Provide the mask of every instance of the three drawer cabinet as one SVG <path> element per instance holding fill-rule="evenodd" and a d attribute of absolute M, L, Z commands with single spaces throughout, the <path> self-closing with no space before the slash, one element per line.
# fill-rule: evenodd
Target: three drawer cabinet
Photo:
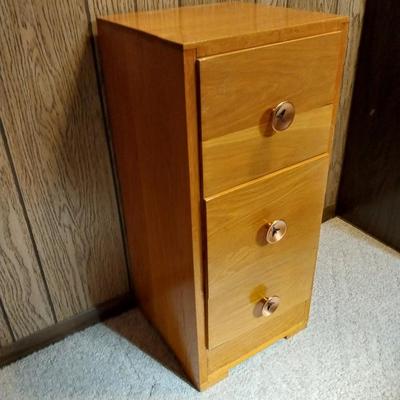
<path fill-rule="evenodd" d="M 142 310 L 176 354 L 189 378 L 197 388 L 204 389 L 224 377 L 232 366 L 277 340 L 294 334 L 307 325 L 330 151 L 338 101 L 347 33 L 348 20 L 343 17 L 247 3 L 218 4 L 118 15 L 98 19 L 98 34 L 113 144 L 120 187 L 135 292 Z"/>

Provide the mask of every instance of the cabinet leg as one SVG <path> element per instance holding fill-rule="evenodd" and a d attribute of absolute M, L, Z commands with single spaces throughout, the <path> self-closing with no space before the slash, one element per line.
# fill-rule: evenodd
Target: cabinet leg
<path fill-rule="evenodd" d="M 205 390 L 210 387 L 214 385 L 220 381 L 226 378 L 229 374 L 229 369 L 221 369 L 214 372 L 208 376 L 208 380 L 206 382 L 202 383 L 198 389 L 201 391 Z"/>
<path fill-rule="evenodd" d="M 288 340 L 294 336 L 302 330 L 307 326 L 307 321 L 304 321 L 304 322 L 300 324 L 295 327 L 290 331 L 288 333 L 285 337 L 284 335 L 284 339 Z"/>

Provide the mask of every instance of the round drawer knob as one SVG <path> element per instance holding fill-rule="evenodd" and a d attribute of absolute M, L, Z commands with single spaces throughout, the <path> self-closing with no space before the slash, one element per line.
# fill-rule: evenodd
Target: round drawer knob
<path fill-rule="evenodd" d="M 287 101 L 283 101 L 274 108 L 272 112 L 272 129 L 276 132 L 284 131 L 289 128 L 293 121 L 295 116 L 295 110 L 294 106 L 291 102 Z"/>
<path fill-rule="evenodd" d="M 266 239 L 267 243 L 272 244 L 279 242 L 285 235 L 287 231 L 287 225 L 285 221 L 281 220 L 276 220 L 271 223 L 267 223 L 267 228 Z"/>
<path fill-rule="evenodd" d="M 263 302 L 264 302 L 262 309 L 262 315 L 266 317 L 270 316 L 271 315 L 276 311 L 280 304 L 280 297 L 276 296 L 270 296 L 272 297 L 267 297 L 263 298 Z"/>

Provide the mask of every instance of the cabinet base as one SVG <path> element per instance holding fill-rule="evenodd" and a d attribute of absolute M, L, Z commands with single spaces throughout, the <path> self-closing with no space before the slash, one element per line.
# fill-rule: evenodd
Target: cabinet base
<path fill-rule="evenodd" d="M 200 391 L 203 391 L 216 384 L 220 381 L 226 378 L 229 374 L 229 369 L 227 369 L 223 368 L 213 373 L 208 376 L 208 380 L 200 385 L 200 387 L 196 388 Z"/>
<path fill-rule="evenodd" d="M 208 376 L 208 380 L 200 385 L 197 389 L 201 391 L 205 390 L 227 377 L 229 374 L 229 370 L 234 367 L 238 364 L 254 355 L 259 352 L 263 350 L 277 341 L 281 339 L 288 339 L 292 337 L 298 333 L 302 330 L 307 327 L 307 319 L 289 329 L 285 332 L 278 336 L 273 338 L 247 353 L 242 356 L 236 360 L 221 368 L 213 372 Z"/>

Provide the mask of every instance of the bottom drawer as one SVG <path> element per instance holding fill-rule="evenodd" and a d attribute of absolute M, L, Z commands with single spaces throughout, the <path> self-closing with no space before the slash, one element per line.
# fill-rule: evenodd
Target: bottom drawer
<path fill-rule="evenodd" d="M 212 373 L 220 369 L 225 369 L 230 368 L 249 356 L 257 352 L 276 341 L 288 335 L 292 335 L 305 326 L 307 320 L 306 313 L 309 308 L 309 302 L 299 304 L 280 316 L 268 321 L 251 331 L 241 335 L 209 351 L 207 356 L 209 373 Z"/>
<path fill-rule="evenodd" d="M 308 301 L 311 294 L 322 212 L 328 161 L 328 157 L 323 155 L 240 186 L 240 187 L 206 199 L 207 238 L 207 250 L 208 258 L 207 275 L 208 297 L 207 304 L 208 326 L 208 348 L 212 349 L 236 338 L 257 331 L 267 342 L 270 338 L 270 327 L 276 319 L 286 330 L 285 315 L 290 316 L 294 309 Z M 286 223 L 287 230 L 282 239 L 273 244 L 266 241 L 268 223 L 279 219 Z M 275 311 L 268 316 L 264 316 L 262 312 L 263 298 L 270 298 L 277 295 L 279 303 Z M 278 238 L 283 229 L 281 225 L 275 232 L 270 228 L 271 239 Z"/>

